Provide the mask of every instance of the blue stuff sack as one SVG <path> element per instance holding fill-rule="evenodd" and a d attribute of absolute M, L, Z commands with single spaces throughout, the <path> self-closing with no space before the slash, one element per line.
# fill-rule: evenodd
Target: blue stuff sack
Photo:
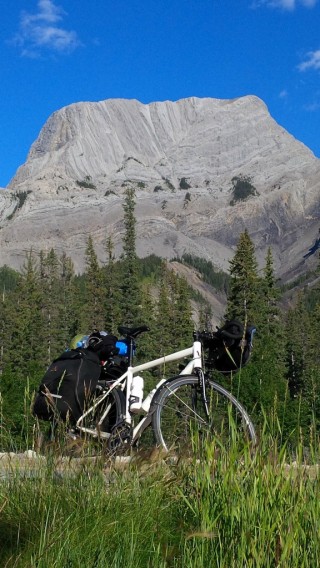
<path fill-rule="evenodd" d="M 127 356 L 128 354 L 129 349 L 127 343 L 121 340 L 120 340 L 116 342 L 116 346 L 119 350 L 118 355 L 123 356 Z"/>

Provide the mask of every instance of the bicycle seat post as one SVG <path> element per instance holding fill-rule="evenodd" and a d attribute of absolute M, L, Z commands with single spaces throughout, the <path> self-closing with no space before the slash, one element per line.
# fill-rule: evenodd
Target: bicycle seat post
<path fill-rule="evenodd" d="M 129 367 L 131 367 L 133 362 L 134 348 L 135 346 L 133 337 L 129 337 L 130 342 L 129 343 L 129 358 L 128 356 L 129 362 Z"/>

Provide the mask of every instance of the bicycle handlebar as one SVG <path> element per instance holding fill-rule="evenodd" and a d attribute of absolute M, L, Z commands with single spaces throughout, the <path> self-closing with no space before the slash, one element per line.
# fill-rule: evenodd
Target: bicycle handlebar
<path fill-rule="evenodd" d="M 193 336 L 194 340 L 202 341 L 204 344 L 212 342 L 222 338 L 226 338 L 235 340 L 239 340 L 245 338 L 252 340 L 252 336 L 256 330 L 255 326 L 248 326 L 244 333 L 240 334 L 233 334 L 223 329 L 219 330 L 218 328 L 216 332 L 200 331 L 194 331 Z"/>

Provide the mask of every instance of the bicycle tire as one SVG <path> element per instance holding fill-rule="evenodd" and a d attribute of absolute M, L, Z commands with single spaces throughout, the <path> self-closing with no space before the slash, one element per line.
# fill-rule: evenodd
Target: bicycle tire
<path fill-rule="evenodd" d="M 125 404 L 125 396 L 123 392 L 119 389 L 115 387 L 97 408 L 93 416 L 92 421 L 95 428 L 97 428 L 99 436 L 103 437 L 107 437 L 110 433 L 112 429 L 122 418 L 124 414 Z M 107 415 L 100 426 L 99 421 L 104 412 L 108 405 L 110 405 L 110 409 Z"/>
<path fill-rule="evenodd" d="M 207 419 L 199 385 L 198 377 L 192 376 L 180 376 L 167 380 L 155 394 L 152 404 L 152 426 L 157 444 L 166 451 L 171 451 L 188 456 L 204 449 L 209 444 L 215 441 L 216 447 L 230 447 L 233 442 L 255 446 L 257 441 L 254 426 L 248 414 L 243 406 L 230 392 L 211 380 L 206 380 L 206 393 L 210 415 Z"/>

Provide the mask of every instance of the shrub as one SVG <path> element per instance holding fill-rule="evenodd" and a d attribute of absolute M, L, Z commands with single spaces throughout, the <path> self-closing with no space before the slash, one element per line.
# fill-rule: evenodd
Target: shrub
<path fill-rule="evenodd" d="M 247 200 L 249 197 L 253 196 L 258 195 L 256 189 L 251 182 L 251 178 L 249 176 L 245 176 L 239 175 L 241 176 L 236 176 L 232 178 L 231 183 L 232 181 L 232 186 L 231 190 L 233 194 L 233 198 L 230 202 L 230 205 L 235 205 L 236 202 L 241 201 Z"/>
<path fill-rule="evenodd" d="M 191 188 L 191 185 L 188 183 L 187 178 L 183 177 L 180 180 L 179 185 L 180 189 L 187 189 Z"/>
<path fill-rule="evenodd" d="M 76 179 L 76 184 L 81 187 L 91 189 L 96 189 L 96 187 L 91 181 L 91 177 L 89 176 L 85 176 L 84 180 L 81 181 L 77 180 Z"/>
<path fill-rule="evenodd" d="M 9 220 L 11 220 L 16 212 L 17 210 L 22 208 L 25 202 L 28 195 L 29 194 L 31 193 L 31 190 L 27 190 L 27 191 L 18 192 L 16 195 L 17 203 L 14 209 L 11 214 L 6 218 Z"/>
<path fill-rule="evenodd" d="M 164 178 L 165 183 L 167 186 L 171 191 L 175 191 L 175 187 L 174 186 L 170 181 L 168 178 Z"/>

